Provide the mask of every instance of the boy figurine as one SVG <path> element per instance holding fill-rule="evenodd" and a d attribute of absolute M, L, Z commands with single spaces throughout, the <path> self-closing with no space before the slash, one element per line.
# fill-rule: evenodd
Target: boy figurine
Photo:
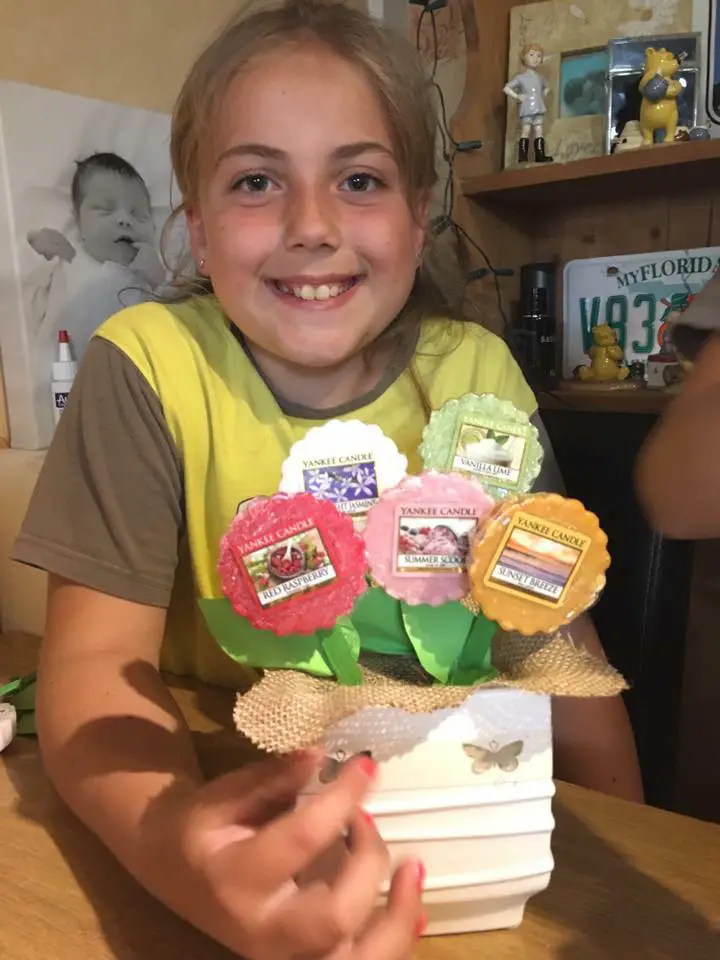
<path fill-rule="evenodd" d="M 517 157 L 518 163 L 526 163 L 529 158 L 530 134 L 532 129 L 534 135 L 534 161 L 539 162 L 552 162 L 553 158 L 545 154 L 545 142 L 543 134 L 544 118 L 546 111 L 545 98 L 549 90 L 548 82 L 536 71 L 545 58 L 543 48 L 534 42 L 522 48 L 521 62 L 527 68 L 507 82 L 504 88 L 504 93 L 519 103 L 519 118 L 521 130 Z"/>

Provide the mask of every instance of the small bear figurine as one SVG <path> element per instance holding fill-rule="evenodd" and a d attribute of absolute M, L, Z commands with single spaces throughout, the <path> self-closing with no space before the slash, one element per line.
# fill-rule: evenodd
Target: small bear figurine
<path fill-rule="evenodd" d="M 663 47 L 658 49 L 649 46 L 646 50 L 645 71 L 639 85 L 642 101 L 640 113 L 640 124 L 644 145 L 653 144 L 655 137 L 655 131 L 662 131 L 662 142 L 670 143 L 674 140 L 678 124 L 678 115 L 677 98 L 683 91 L 683 85 L 674 78 L 680 64 L 675 55 Z"/>
<path fill-rule="evenodd" d="M 593 344 L 588 352 L 591 362 L 589 366 L 583 365 L 577 368 L 576 375 L 581 382 L 595 381 L 606 382 L 622 381 L 628 378 L 630 371 L 623 361 L 623 352 L 618 343 L 616 331 L 607 324 L 598 324 L 593 328 L 592 333 Z"/>

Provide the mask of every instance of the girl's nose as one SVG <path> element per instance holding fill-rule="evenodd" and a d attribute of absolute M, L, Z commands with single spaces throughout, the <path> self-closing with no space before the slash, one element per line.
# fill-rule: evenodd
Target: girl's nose
<path fill-rule="evenodd" d="M 329 192 L 318 187 L 309 187 L 296 189 L 287 201 L 285 224 L 285 245 L 290 249 L 304 248 L 310 250 L 325 248 L 336 249 L 340 244 L 340 232 L 337 214 L 336 204 Z"/>

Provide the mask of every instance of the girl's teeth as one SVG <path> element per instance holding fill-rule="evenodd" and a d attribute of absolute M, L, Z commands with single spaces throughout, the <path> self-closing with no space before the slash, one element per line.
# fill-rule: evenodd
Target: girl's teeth
<path fill-rule="evenodd" d="M 300 286 L 289 288 L 284 284 L 280 283 L 278 285 L 282 292 L 291 293 L 296 297 L 308 301 L 324 301 L 338 296 L 351 287 L 352 281 L 341 284 L 322 284 L 316 287 L 307 284 Z"/>

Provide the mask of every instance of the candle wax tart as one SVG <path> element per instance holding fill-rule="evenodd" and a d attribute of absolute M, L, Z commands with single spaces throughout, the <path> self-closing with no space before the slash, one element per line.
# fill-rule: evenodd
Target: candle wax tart
<path fill-rule="evenodd" d="M 334 626 L 338 618 L 350 612 L 356 599 L 366 588 L 366 562 L 364 542 L 354 528 L 351 518 L 338 512 L 332 504 L 308 494 L 278 494 L 245 503 L 221 541 L 219 569 L 223 591 L 237 613 L 249 620 L 255 627 L 272 631 L 278 635 L 311 633 Z"/>
<path fill-rule="evenodd" d="M 371 574 L 390 596 L 415 604 L 439 605 L 446 602 L 459 600 L 468 593 L 468 579 L 466 565 L 469 544 L 480 521 L 494 508 L 494 501 L 481 486 L 458 475 L 428 471 L 419 476 L 409 476 L 384 494 L 367 515 L 364 535 Z"/>
<path fill-rule="evenodd" d="M 544 452 L 536 429 L 525 412 L 517 408 L 509 401 L 500 399 L 490 394 L 467 394 L 461 398 L 449 401 L 433 413 L 424 431 L 420 450 L 426 468 L 457 472 L 466 477 L 481 481 L 488 491 L 497 499 L 530 490 L 540 471 Z"/>
<path fill-rule="evenodd" d="M 320 499 L 330 501 L 341 512 L 361 520 L 385 489 L 393 486 L 405 476 L 407 468 L 407 458 L 399 452 L 394 442 L 377 426 L 354 420 L 346 421 L 334 420 L 309 430 L 305 437 L 294 444 L 282 467 L 280 490 L 289 493 L 308 492 Z"/>
<path fill-rule="evenodd" d="M 486 617 L 497 622 L 503 629 L 527 635 L 552 633 L 577 617 L 594 603 L 605 584 L 605 574 L 610 562 L 606 536 L 600 527 L 598 518 L 578 501 L 565 498 L 557 494 L 538 493 L 507 500 L 499 504 L 473 542 L 469 567 L 472 599 L 480 605 Z"/>

